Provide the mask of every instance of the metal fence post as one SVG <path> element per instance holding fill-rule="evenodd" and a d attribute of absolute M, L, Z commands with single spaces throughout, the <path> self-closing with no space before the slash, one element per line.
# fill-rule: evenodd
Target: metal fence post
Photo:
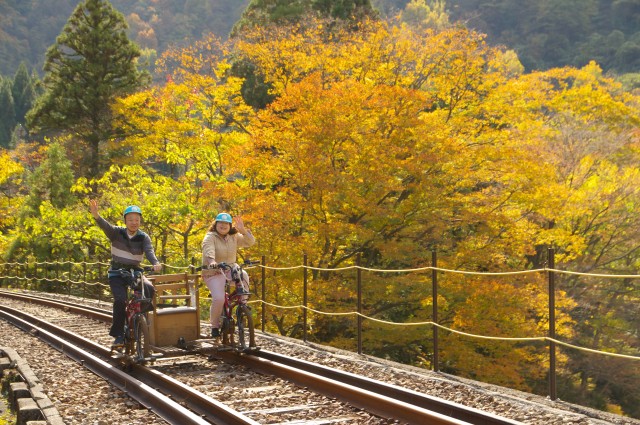
<path fill-rule="evenodd" d="M 554 248 L 548 248 L 548 267 L 552 270 L 548 270 L 549 311 L 549 338 L 555 339 L 556 335 L 555 330 L 556 325 L 555 322 L 555 275 L 552 269 L 555 267 L 554 252 Z M 549 395 L 552 400 L 557 400 L 556 370 L 556 345 L 554 341 L 550 341 L 549 348 Z"/>
<path fill-rule="evenodd" d="M 265 288 L 266 282 L 266 270 L 265 266 L 266 261 L 266 257 L 262 255 L 261 262 L 263 266 L 261 274 L 262 286 L 261 284 L 262 296 L 262 301 L 263 301 L 262 305 L 261 314 L 261 329 L 263 333 L 265 331 L 266 313 L 266 286 Z"/>
<path fill-rule="evenodd" d="M 60 278 L 60 271 L 61 263 L 57 260 L 54 262 L 55 266 L 55 286 L 54 293 L 57 293 L 59 289 L 60 283 L 61 285 Z M 59 292 L 62 293 L 62 291 Z"/>
<path fill-rule="evenodd" d="M 308 315 L 307 309 L 308 297 L 308 283 L 307 254 L 303 254 L 303 307 L 304 305 L 303 312 L 303 341 L 307 343 Z"/>
<path fill-rule="evenodd" d="M 434 325 L 438 323 L 438 297 L 437 274 L 437 270 L 435 269 L 437 266 L 437 253 L 434 249 L 432 253 L 432 304 L 433 308 L 432 313 Z M 439 358 L 438 335 L 439 327 L 435 325 L 433 327 L 433 371 L 439 371 Z"/>
<path fill-rule="evenodd" d="M 86 296 L 87 284 L 87 268 L 86 259 L 82 261 L 83 267 L 83 281 L 82 294 L 82 298 L 83 300 Z"/>
<path fill-rule="evenodd" d="M 98 301 L 99 305 L 101 304 L 102 292 L 102 286 L 101 288 L 102 280 L 101 282 L 102 278 L 101 264 L 97 263 L 98 269 L 98 280 L 97 284 L 98 290 Z"/>
<path fill-rule="evenodd" d="M 358 311 L 357 320 L 358 346 L 358 354 L 362 354 L 363 350 L 362 343 L 362 291 L 361 268 L 360 269 L 361 261 L 361 253 L 358 253 L 356 259 L 357 273 L 356 277 L 357 279 L 357 313 Z"/>
<path fill-rule="evenodd" d="M 72 281 L 71 276 L 72 278 L 72 272 L 73 262 L 71 261 L 69 261 L 68 274 L 68 279 L 67 277 L 68 285 L 68 296 L 71 296 L 72 289 Z"/>

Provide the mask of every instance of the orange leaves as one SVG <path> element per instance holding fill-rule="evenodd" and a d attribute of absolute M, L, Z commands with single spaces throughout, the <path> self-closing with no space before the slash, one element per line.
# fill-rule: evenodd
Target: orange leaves
<path fill-rule="evenodd" d="M 327 264 L 336 264 L 367 245 L 393 256 L 395 243 L 417 244 L 413 258 L 401 258 L 409 264 L 423 261 L 425 246 L 453 247 L 468 265 L 488 267 L 522 262 L 535 244 L 556 242 L 575 250 L 585 245 L 568 229 L 548 229 L 550 223 L 564 223 L 562 205 L 570 201 L 577 212 L 578 197 L 569 195 L 565 180 L 582 171 L 571 162 L 583 156 L 570 155 L 580 144 L 578 134 L 594 133 L 585 145 L 592 146 L 597 134 L 626 134 L 625 116 L 637 120 L 637 107 L 611 82 L 603 78 L 595 64 L 580 70 L 563 69 L 523 76 L 513 54 L 488 47 L 481 35 L 461 29 L 417 31 L 405 25 L 395 26 L 387 22 L 365 22 L 358 28 L 340 28 L 310 19 L 296 26 L 253 28 L 228 46 L 211 38 L 165 56 L 162 61 L 176 66 L 172 82 L 156 90 L 127 99 L 132 133 L 126 143 L 171 164 L 179 164 L 203 179 L 208 194 L 244 210 L 243 205 L 269 205 L 280 214 L 266 217 L 265 227 L 294 225 L 290 233 L 305 236 L 298 251 L 314 251 Z M 248 82 L 231 74 L 239 60 L 249 76 L 265 80 L 275 100 L 254 103 L 267 106 L 257 112 L 244 103 Z"/>
<path fill-rule="evenodd" d="M 252 124 L 253 157 L 246 170 L 257 182 L 279 190 L 286 187 L 299 195 L 295 204 L 290 203 L 291 214 L 307 221 L 306 231 L 321 233 L 332 255 L 339 259 L 343 250 L 357 249 L 340 236 L 341 232 L 354 232 L 366 237 L 361 242 L 384 246 L 386 238 L 410 235 L 409 228 L 422 233 L 422 226 L 432 231 L 452 219 L 454 208 L 475 210 L 470 202 L 478 205 L 474 220 L 486 220 L 495 208 L 490 192 L 474 190 L 478 184 L 498 188 L 492 181 L 510 169 L 502 156 L 507 148 L 517 153 L 516 146 L 504 148 L 510 134 L 499 124 L 493 127 L 484 118 L 507 106 L 497 100 L 482 111 L 479 106 L 505 78 L 486 73 L 487 62 L 495 54 L 485 46 L 481 37 L 462 30 L 415 33 L 408 28 L 369 22 L 356 32 L 339 32 L 330 38 L 317 27 L 298 27 L 275 37 L 254 35 L 236 44 L 240 51 L 259 66 L 279 97 Z M 494 191 L 493 201 L 504 202 L 510 195 Z M 442 235 L 431 234 L 435 241 Z"/>

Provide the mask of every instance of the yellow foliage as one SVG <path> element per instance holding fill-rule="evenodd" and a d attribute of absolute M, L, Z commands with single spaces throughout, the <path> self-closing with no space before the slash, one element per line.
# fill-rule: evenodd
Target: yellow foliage
<path fill-rule="evenodd" d="M 0 149 L 0 185 L 5 184 L 11 177 L 19 174 L 23 171 L 23 167 L 20 163 L 15 161 L 10 155 L 10 154 L 2 149 Z"/>
<path fill-rule="evenodd" d="M 223 209 L 242 216 L 259 240 L 254 252 L 268 256 L 268 265 L 299 265 L 306 254 L 310 265 L 323 268 L 353 265 L 359 253 L 367 265 L 393 269 L 427 265 L 432 249 L 438 249 L 441 265 L 456 269 L 502 271 L 544 266 L 543 246 L 556 247 L 556 265 L 592 270 L 604 267 L 636 268 L 633 254 L 640 235 L 637 229 L 640 102 L 590 63 L 582 69 L 567 68 L 524 74 L 515 53 L 487 46 L 482 35 L 458 28 L 422 29 L 380 22 L 365 22 L 356 30 L 337 29 L 323 22 L 287 27 L 254 28 L 228 46 L 211 38 L 163 56 L 160 66 L 175 70 L 166 84 L 119 101 L 115 108 L 128 119 L 120 124 L 126 137 L 113 143 L 112 156 L 146 165 L 158 161 L 170 168 L 176 188 L 166 180 L 148 177 L 137 189 L 152 197 L 152 189 L 180 205 L 180 213 L 163 213 L 162 201 L 153 202 L 154 226 L 194 247 L 215 212 Z M 474 279 L 468 285 L 449 277 L 437 302 L 451 325 L 477 333 L 508 336 L 544 334 L 548 321 L 543 280 L 505 282 L 498 279 Z M 528 383 L 523 377 L 541 378 L 540 362 L 546 354 L 539 346 L 518 346 L 505 342 L 480 344 L 449 335 L 445 354 L 453 366 L 477 377 L 485 373 L 526 390 Z M 428 278 L 403 276 L 386 279 L 376 276 L 369 278 L 370 292 L 385 300 L 370 308 L 408 320 L 426 313 L 418 309 L 407 311 L 400 290 L 415 291 L 417 305 L 428 310 L 431 300 L 424 292 Z M 314 303 L 345 310 L 354 296 L 347 277 L 314 270 Z M 243 80 L 230 72 L 238 62 L 251 64 L 256 78 L 267 84 L 274 99 L 262 110 L 253 110 L 243 100 Z M 300 303 L 301 272 L 273 273 L 268 279 L 270 301 Z M 571 287 L 558 290 L 558 334 L 573 339 Z M 102 186 L 122 188 L 120 171 L 114 171 Z M 281 329 L 295 326 L 299 316 L 282 314 Z M 419 341 L 419 331 L 406 335 Z M 116 155 L 124 149 L 133 156 Z"/>

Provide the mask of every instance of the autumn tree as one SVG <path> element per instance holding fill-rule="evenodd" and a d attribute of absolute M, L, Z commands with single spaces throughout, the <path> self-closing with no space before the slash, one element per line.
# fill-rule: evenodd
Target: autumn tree
<path fill-rule="evenodd" d="M 612 274 L 637 275 L 639 268 L 640 235 L 634 210 L 640 201 L 640 174 L 637 170 L 640 116 L 637 106 L 637 99 L 624 91 L 619 84 L 606 77 L 594 62 L 578 70 L 554 70 L 530 76 L 536 86 L 545 87 L 550 97 L 544 112 L 549 146 L 544 156 L 556 165 L 559 203 L 557 210 L 548 214 L 558 250 L 558 258 L 572 270 L 588 274 L 608 275 Z M 562 277 L 562 288 L 577 304 L 568 311 L 577 325 L 572 342 L 579 346 L 600 350 L 612 350 L 621 353 L 638 353 L 637 341 L 629 337 L 637 325 L 638 317 L 627 306 L 637 303 L 640 296 L 640 283 L 637 279 L 605 278 L 587 275 Z M 604 407 L 613 399 L 617 399 L 626 413 L 637 415 L 639 402 L 631 387 L 630 377 L 638 377 L 637 368 L 628 362 L 578 352 L 569 357 L 568 366 L 576 374 L 564 376 L 575 401 Z"/>
<path fill-rule="evenodd" d="M 242 79 L 232 75 L 230 60 L 223 55 L 227 48 L 216 37 L 208 37 L 192 46 L 166 53 L 158 64 L 163 73 L 172 70 L 171 81 L 160 87 L 141 92 L 118 101 L 114 108 L 122 119 L 117 122 L 130 135 L 114 148 L 126 149 L 131 157 L 123 158 L 116 149 L 112 155 L 121 161 L 144 161 L 150 158 L 164 162 L 175 177 L 187 172 L 196 172 L 196 179 L 207 182 L 223 181 L 228 165 L 235 160 L 226 153 L 230 147 L 242 143 L 247 138 L 249 120 L 254 114 L 252 108 L 245 103 L 242 94 Z"/>
<path fill-rule="evenodd" d="M 354 31 L 364 22 L 378 19 L 378 14 L 371 5 L 369 0 L 306 0 L 302 1 L 292 0 L 252 0 L 247 7 L 231 32 L 231 39 L 241 39 L 254 36 L 256 32 L 264 34 L 263 29 L 267 29 L 274 36 L 281 31 L 288 31 L 290 27 L 317 28 L 317 19 L 323 21 L 327 39 L 334 37 L 346 28 Z M 247 56 L 234 57 L 232 71 L 234 76 L 244 79 L 242 92 L 246 103 L 260 110 L 274 100 L 275 96 L 268 81 L 269 77 L 262 74 L 263 70 Z"/>
<path fill-rule="evenodd" d="M 149 176 L 149 185 L 156 188 L 150 193 L 166 193 L 166 197 L 176 203 L 174 208 L 164 205 L 152 208 L 158 215 L 149 217 L 148 222 L 156 228 L 155 235 L 163 235 L 170 245 L 161 247 L 173 255 L 177 250 L 171 241 L 182 240 L 180 252 L 183 261 L 195 250 L 199 250 L 200 238 L 217 211 L 223 209 L 234 211 L 236 191 L 229 188 L 231 180 L 242 179 L 241 175 L 233 176 L 233 163 L 237 161 L 232 148 L 247 142 L 249 120 L 254 114 L 253 109 L 245 103 L 241 92 L 242 80 L 231 75 L 229 59 L 223 54 L 228 48 L 215 37 L 211 36 L 186 48 L 173 50 L 164 55 L 158 65 L 162 72 L 171 72 L 171 80 L 161 87 L 155 87 L 118 100 L 113 108 L 121 118 L 117 123 L 129 135 L 117 145 L 110 147 L 110 154 L 117 164 L 154 164 L 148 169 L 159 171 L 159 175 Z M 132 182 L 132 186 L 138 187 L 140 183 Z M 135 189 L 142 193 L 148 190 Z"/>
<path fill-rule="evenodd" d="M 138 71 L 136 60 L 140 54 L 139 49 L 126 36 L 127 25 L 122 15 L 106 0 L 84 0 L 76 8 L 53 46 L 48 50 L 45 65 L 44 92 L 28 115 L 28 127 L 33 130 L 63 132 L 73 135 L 72 151 L 84 153 L 75 166 L 80 174 L 92 177 L 98 176 L 105 167 L 101 147 L 118 136 L 118 131 L 112 127 L 113 116 L 110 108 L 115 98 L 132 93 L 145 83 L 147 75 Z"/>
<path fill-rule="evenodd" d="M 259 220 L 274 223 L 261 231 L 269 240 L 278 238 L 276 229 L 291 229 L 288 247 L 268 246 L 270 256 L 286 263 L 298 261 L 303 251 L 314 268 L 333 268 L 353 264 L 358 253 L 368 267 L 399 268 L 423 265 L 434 247 L 451 252 L 450 263 L 458 267 L 489 269 L 524 263 L 523 255 L 534 242 L 535 224 L 525 218 L 530 212 L 522 206 L 536 199 L 535 184 L 549 175 L 549 168 L 535 163 L 535 138 L 516 138 L 503 113 L 507 107 L 494 87 L 504 82 L 507 70 L 501 54 L 485 46 L 480 36 L 456 30 L 422 34 L 407 29 L 370 24 L 360 32 L 338 34 L 333 42 L 326 42 L 322 28 L 295 28 L 237 44 L 239 50 L 262 68 L 278 97 L 251 125 L 251 142 L 239 156 L 244 161 L 237 166 L 257 190 L 248 201 L 256 213 L 269 204 Z M 425 278 L 413 276 L 394 276 L 392 283 L 376 275 L 368 277 L 369 299 L 377 299 L 366 307 L 378 317 L 397 321 L 430 316 L 428 309 L 420 308 Z M 314 272 L 317 301 L 332 309 L 348 309 L 347 302 L 353 302 L 353 288 L 332 273 Z M 405 346 L 416 347 L 410 358 L 428 358 L 428 348 L 419 343 L 420 330 L 404 332 L 409 341 L 383 336 L 372 328 L 368 348 L 380 355 L 398 356 Z M 347 320 L 337 325 L 334 319 L 315 318 L 316 338 L 349 345 Z M 280 296 L 294 292 L 283 281 Z M 515 168 L 504 159 L 508 157 L 520 165 Z M 480 99 L 491 98 L 485 105 Z"/>
<path fill-rule="evenodd" d="M 282 220 L 270 229 L 290 228 L 292 237 L 286 251 L 271 247 L 274 258 L 293 260 L 295 245 L 309 257 L 312 267 L 329 268 L 352 264 L 358 252 L 366 265 L 399 268 L 423 264 L 434 246 L 450 268 L 486 271 L 524 268 L 544 263 L 536 254 L 540 247 L 557 246 L 559 263 L 569 266 L 574 260 L 583 259 L 591 242 L 599 255 L 617 246 L 610 243 L 614 234 L 625 257 L 634 252 L 637 235 L 629 228 L 615 225 L 634 222 L 623 218 L 637 201 L 634 169 L 606 165 L 615 158 L 635 164 L 633 133 L 637 119 L 637 99 L 625 95 L 591 66 L 581 70 L 555 70 L 546 74 L 522 75 L 509 53 L 488 48 L 481 37 L 458 30 L 415 34 L 403 27 L 369 26 L 360 33 L 336 35 L 334 44 L 325 40 L 317 29 L 295 27 L 245 38 L 236 46 L 262 69 L 277 99 L 258 115 L 251 128 L 252 139 L 239 167 L 257 189 L 252 200 L 255 210 L 266 204 Z M 516 280 L 507 284 L 490 279 L 476 279 L 468 289 L 452 279 L 443 281 L 447 309 L 442 322 L 478 334 L 502 335 L 526 326 L 532 334 L 544 329 L 545 289 L 542 279 Z M 463 371 L 462 361 L 478 351 L 477 362 L 500 364 L 512 385 L 544 392 L 544 382 L 530 383 L 517 373 L 542 378 L 534 371 L 543 354 L 537 347 L 511 351 L 509 343 L 481 345 L 453 337 L 449 357 L 462 360 L 452 370 Z M 380 316 L 398 321 L 428 317 L 423 278 L 395 276 L 392 282 L 371 276 L 372 294 L 385 294 L 383 300 L 367 307 Z M 408 346 L 415 350 L 412 359 L 428 359 L 428 351 L 419 340 L 419 331 L 402 333 L 416 338 L 404 342 L 371 328 L 370 348 L 380 355 L 401 356 Z M 328 273 L 315 272 L 318 302 L 341 310 L 354 299 L 352 286 Z M 344 346 L 349 344 L 349 320 L 318 317 L 313 319 L 317 338 Z M 473 299 L 473 306 L 501 307 L 495 314 L 509 316 L 507 309 L 530 311 L 511 324 L 502 323 L 497 327 L 479 321 L 466 299 Z M 558 307 L 563 326 L 560 332 L 566 339 L 580 338 L 575 326 L 577 302 L 563 298 Z M 566 174 L 556 156 L 578 142 L 587 149 L 564 157 L 585 165 L 584 171 Z M 611 148 L 603 155 L 609 160 L 593 168 L 593 152 L 599 146 Z M 511 293 L 512 305 L 497 300 L 497 293 Z M 566 137 L 567 123 L 576 131 L 570 143 Z M 621 352 L 634 351 L 623 342 L 615 344 Z M 283 283 L 280 295 L 294 292 Z M 423 303 L 407 305 L 406 299 L 421 299 Z M 618 297 L 623 306 L 631 298 Z M 500 379 L 490 372 L 484 379 Z M 573 364 L 567 355 L 563 364 Z"/>
<path fill-rule="evenodd" d="M 92 184 L 99 186 L 106 214 L 117 220 L 127 201 L 141 203 L 158 252 L 182 263 L 195 251 L 214 213 L 222 209 L 242 214 L 259 239 L 256 248 L 272 266 L 300 264 L 306 257 L 311 279 L 309 305 L 322 311 L 353 312 L 356 303 L 355 270 L 337 270 L 357 263 L 388 272 L 363 271 L 364 315 L 404 323 L 431 320 L 430 275 L 421 272 L 401 273 L 394 270 L 426 266 L 434 249 L 441 267 L 485 274 L 466 276 L 442 272 L 439 294 L 439 323 L 463 332 L 497 337 L 544 336 L 548 329 L 547 283 L 542 275 L 495 277 L 489 273 L 544 267 L 546 247 L 555 247 L 557 267 L 587 271 L 636 273 L 638 181 L 638 99 L 607 78 L 594 63 L 579 70 L 568 68 L 524 75 L 514 53 L 486 45 L 484 36 L 457 27 L 439 31 L 370 20 L 356 28 L 327 28 L 324 21 L 303 25 L 251 29 L 228 46 L 211 38 L 163 56 L 158 69 L 172 70 L 166 84 L 119 99 L 113 106 L 125 138 L 107 147 L 117 165 L 98 180 L 79 179 L 73 190 L 88 194 Z M 637 286 L 627 278 L 610 285 L 599 277 L 562 278 L 557 295 L 557 335 L 564 340 L 623 353 L 637 353 L 636 314 L 623 308 L 637 301 Z M 479 340 L 451 333 L 444 336 L 447 371 L 544 394 L 546 385 L 542 371 L 548 347 L 542 344 Z M 428 367 L 434 351 L 423 327 L 393 328 L 365 320 L 365 352 Z M 563 381 L 572 396 L 590 396 L 589 388 L 596 385 L 627 412 L 635 399 L 619 396 L 629 390 L 628 384 L 612 385 L 601 365 L 627 370 L 617 361 L 590 361 L 563 349 L 558 359 Z M 355 317 L 312 314 L 308 338 L 344 348 L 353 348 Z M 302 272 L 295 270 L 269 273 L 266 284 L 267 302 L 296 306 L 302 302 Z M 237 58 L 250 61 L 268 85 L 272 101 L 256 111 L 242 98 L 243 80 L 231 71 Z M 303 326 L 301 313 L 270 308 L 269 331 L 300 335 Z M 106 256 L 107 243 L 90 229 L 77 237 Z"/>
<path fill-rule="evenodd" d="M 15 226 L 16 213 L 20 206 L 21 200 L 18 194 L 20 187 L 20 178 L 24 170 L 22 165 L 13 158 L 9 154 L 6 150 L 0 148 L 0 209 L 1 213 L 0 226 L 0 251 L 3 252 L 7 242 L 6 234 Z"/>

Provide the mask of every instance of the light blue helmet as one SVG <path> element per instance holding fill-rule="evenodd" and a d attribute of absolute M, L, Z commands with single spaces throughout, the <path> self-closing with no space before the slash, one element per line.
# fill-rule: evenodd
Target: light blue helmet
<path fill-rule="evenodd" d="M 232 217 L 230 214 L 226 213 L 219 213 L 216 217 L 215 221 L 218 222 L 225 222 L 231 224 L 232 224 Z"/>
<path fill-rule="evenodd" d="M 123 214 L 123 218 L 126 218 L 126 215 L 130 213 L 136 213 L 140 214 L 141 217 L 142 215 L 142 213 L 141 208 L 135 205 L 131 205 L 126 208 Z"/>

